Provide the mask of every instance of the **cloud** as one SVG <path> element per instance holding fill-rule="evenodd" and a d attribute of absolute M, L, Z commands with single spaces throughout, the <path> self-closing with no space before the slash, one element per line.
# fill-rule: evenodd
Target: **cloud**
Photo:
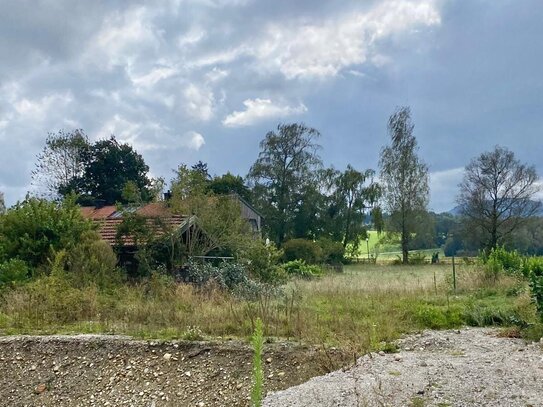
<path fill-rule="evenodd" d="M 255 54 L 263 66 L 275 66 L 288 79 L 311 77 L 324 77 L 337 75 L 340 70 L 348 67 L 362 64 L 369 60 L 377 66 L 389 61 L 386 56 L 377 54 L 379 40 L 409 33 L 421 27 L 428 27 L 440 24 L 441 20 L 435 1 L 390 0 L 381 2 L 369 11 L 352 13 L 340 17 L 326 19 L 320 24 L 311 24 L 294 21 L 281 24 L 273 24 L 268 27 L 266 36 L 256 47 Z"/>
<path fill-rule="evenodd" d="M 191 118 L 203 121 L 208 121 L 214 116 L 214 96 L 212 91 L 203 87 L 198 87 L 191 83 L 184 91 L 183 93 L 185 101 L 184 109 L 187 115 Z"/>
<path fill-rule="evenodd" d="M 225 127 L 239 127 L 252 125 L 258 122 L 265 120 L 301 114 L 307 112 L 307 108 L 302 102 L 297 106 L 292 107 L 287 105 L 275 104 L 269 99 L 248 99 L 243 102 L 246 110 L 240 111 L 236 111 L 225 117 L 222 122 Z"/>
<path fill-rule="evenodd" d="M 185 140 L 183 144 L 190 149 L 198 151 L 205 143 L 204 137 L 199 133 L 194 131 L 190 131 L 186 133 L 184 138 Z"/>

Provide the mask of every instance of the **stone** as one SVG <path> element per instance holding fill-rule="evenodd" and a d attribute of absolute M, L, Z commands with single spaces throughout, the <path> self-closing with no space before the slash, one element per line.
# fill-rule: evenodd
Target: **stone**
<path fill-rule="evenodd" d="M 163 355 L 163 359 L 167 361 L 168 361 L 172 358 L 172 354 L 168 353 L 166 353 Z"/>
<path fill-rule="evenodd" d="M 34 391 L 35 394 L 41 394 L 47 390 L 47 388 L 46 384 L 42 383 L 41 383 L 37 385 Z"/>

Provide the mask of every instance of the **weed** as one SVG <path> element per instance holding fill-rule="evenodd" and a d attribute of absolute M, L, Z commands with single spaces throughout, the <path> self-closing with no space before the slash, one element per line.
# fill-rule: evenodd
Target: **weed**
<path fill-rule="evenodd" d="M 253 353 L 254 351 L 253 360 L 253 386 L 251 394 L 251 400 L 253 404 L 253 407 L 260 407 L 262 402 L 263 392 L 263 375 L 262 362 L 263 340 L 263 325 L 261 320 L 257 318 L 254 333 L 252 339 Z"/>

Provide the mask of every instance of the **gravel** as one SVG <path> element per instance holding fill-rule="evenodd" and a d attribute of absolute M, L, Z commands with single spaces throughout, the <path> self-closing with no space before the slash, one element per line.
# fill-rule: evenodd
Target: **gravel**
<path fill-rule="evenodd" d="M 57 335 L 53 336 L 16 336 L 0 337 L 0 406 L 157 406 L 193 406 L 197 407 L 228 406 L 250 406 L 252 351 L 247 344 L 236 341 L 210 342 L 166 342 L 133 340 L 129 337 L 102 335 L 86 335 L 68 336 Z M 301 383 L 316 375 L 325 373 L 322 363 L 327 360 L 318 349 L 290 343 L 277 343 L 265 345 L 265 388 L 272 390 L 284 389 Z M 344 365 L 346 361 L 338 351 L 333 357 Z"/>
<path fill-rule="evenodd" d="M 400 352 L 393 354 L 376 354 L 366 355 L 358 360 L 355 366 L 311 379 L 306 383 L 281 391 L 269 394 L 263 403 L 263 407 L 342 406 L 441 406 L 543 406 L 543 353 L 540 343 L 527 344 L 524 340 L 497 337 L 497 330 L 476 328 L 450 331 L 425 331 L 420 334 L 407 337 L 399 342 Z"/>

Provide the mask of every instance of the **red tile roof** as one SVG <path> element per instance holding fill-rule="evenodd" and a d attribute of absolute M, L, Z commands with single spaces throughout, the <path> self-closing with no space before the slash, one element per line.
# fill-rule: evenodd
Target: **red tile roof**
<path fill-rule="evenodd" d="M 90 219 L 98 225 L 98 231 L 103 240 L 112 246 L 121 243 L 124 247 L 135 246 L 134 236 L 125 236 L 119 241 L 116 239 L 118 226 L 123 222 L 123 211 L 118 211 L 115 206 L 107 206 L 99 209 L 92 207 L 82 207 L 81 212 L 84 217 Z M 135 212 L 145 218 L 148 228 L 153 231 L 155 237 L 161 236 L 169 231 L 177 229 L 182 229 L 185 225 L 189 225 L 191 221 L 190 217 L 179 215 L 173 215 L 169 209 L 162 203 L 152 203 L 139 208 Z"/>

